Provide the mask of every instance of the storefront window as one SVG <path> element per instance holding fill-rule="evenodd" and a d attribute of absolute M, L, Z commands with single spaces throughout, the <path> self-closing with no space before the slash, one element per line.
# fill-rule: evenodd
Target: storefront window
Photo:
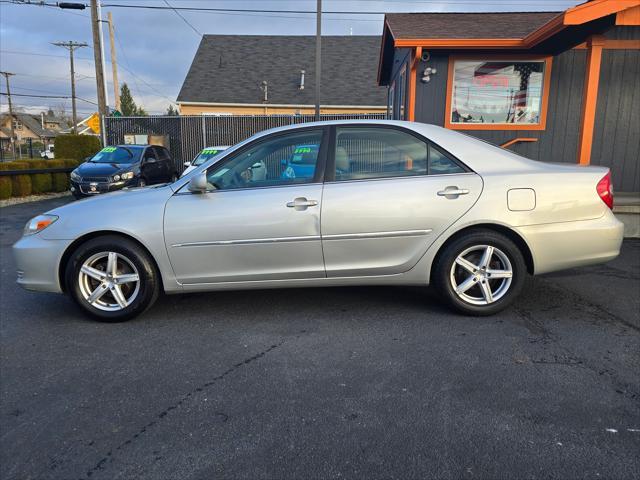
<path fill-rule="evenodd" d="M 516 61 L 508 60 L 458 60 L 454 60 L 453 69 L 450 104 L 448 111 L 448 121 L 451 127 L 464 126 L 471 128 L 483 126 L 493 126 L 497 127 L 510 125 L 537 126 L 541 125 L 544 105 L 546 63 L 544 59 Z"/>

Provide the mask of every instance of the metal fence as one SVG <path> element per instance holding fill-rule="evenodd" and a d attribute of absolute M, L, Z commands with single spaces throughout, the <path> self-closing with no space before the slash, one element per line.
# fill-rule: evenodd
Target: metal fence
<path fill-rule="evenodd" d="M 164 137 L 168 140 L 167 144 L 179 172 L 183 169 L 183 162 L 191 160 L 205 147 L 219 145 L 233 145 L 261 131 L 271 128 L 314 121 L 314 115 L 253 115 L 231 116 L 193 115 L 195 116 L 158 116 L 136 117 L 105 117 L 105 126 L 106 142 L 110 145 L 126 143 L 125 136 L 139 135 Z M 385 119 L 387 114 L 339 114 L 335 115 L 321 115 L 321 120 L 372 119 Z"/>

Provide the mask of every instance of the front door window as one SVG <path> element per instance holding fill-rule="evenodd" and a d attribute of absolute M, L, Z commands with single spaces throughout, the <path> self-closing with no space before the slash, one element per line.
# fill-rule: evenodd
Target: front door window
<path fill-rule="evenodd" d="M 221 165 L 214 165 L 207 171 L 207 179 L 211 189 L 223 190 L 312 183 L 316 177 L 318 158 L 323 135 L 322 130 L 311 130 L 297 133 L 283 135 L 263 141 L 243 151 Z"/>

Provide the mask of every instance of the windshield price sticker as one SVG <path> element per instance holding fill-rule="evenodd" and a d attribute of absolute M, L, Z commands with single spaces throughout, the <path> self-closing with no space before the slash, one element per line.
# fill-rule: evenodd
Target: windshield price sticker
<path fill-rule="evenodd" d="M 203 149 L 201 153 L 206 155 L 209 154 L 214 154 L 214 155 L 218 153 L 218 150 L 214 149 Z"/>
<path fill-rule="evenodd" d="M 108 153 L 114 152 L 116 151 L 116 147 L 106 147 L 102 149 L 101 152 Z"/>

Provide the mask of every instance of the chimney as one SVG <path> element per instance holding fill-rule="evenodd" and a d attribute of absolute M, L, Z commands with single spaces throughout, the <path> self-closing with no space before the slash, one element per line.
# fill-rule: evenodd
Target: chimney
<path fill-rule="evenodd" d="M 305 86 L 305 70 L 301 70 L 300 73 L 301 75 L 300 79 L 299 90 L 304 90 Z"/>

